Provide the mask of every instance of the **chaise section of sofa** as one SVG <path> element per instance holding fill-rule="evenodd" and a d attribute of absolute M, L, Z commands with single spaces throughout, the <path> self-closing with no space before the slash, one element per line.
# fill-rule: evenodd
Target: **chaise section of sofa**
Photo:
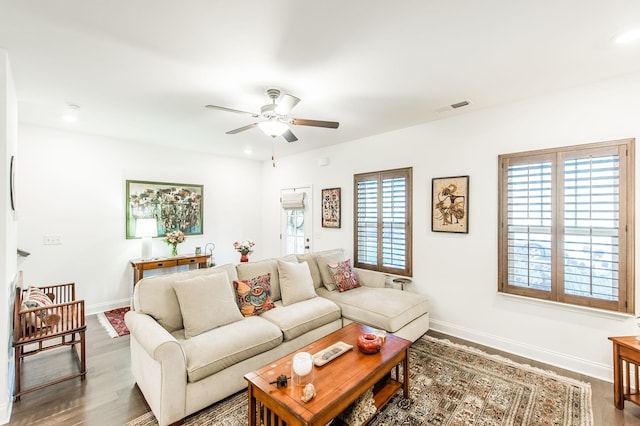
<path fill-rule="evenodd" d="M 425 295 L 386 287 L 387 276 L 381 273 L 363 269 L 353 268 L 359 287 L 350 289 L 346 291 L 339 291 L 332 275 L 330 267 L 338 263 L 348 261 L 342 248 L 316 253 L 297 255 L 299 261 L 308 261 L 310 265 L 315 288 L 318 295 L 335 303 L 341 308 L 341 313 L 344 326 L 352 322 L 357 322 L 387 331 L 403 338 L 414 341 L 429 330 L 429 301 Z"/>

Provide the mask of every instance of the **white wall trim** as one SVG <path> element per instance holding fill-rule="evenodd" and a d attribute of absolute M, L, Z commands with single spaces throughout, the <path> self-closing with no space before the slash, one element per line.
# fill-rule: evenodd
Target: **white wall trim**
<path fill-rule="evenodd" d="M 459 338 L 541 362 L 581 374 L 612 383 L 613 381 L 613 370 L 610 365 L 598 363 L 588 360 L 549 350 L 544 348 L 505 338 L 491 334 L 474 330 L 443 321 L 430 319 L 430 329 Z"/>
<path fill-rule="evenodd" d="M 8 424 L 10 420 L 12 411 L 12 401 L 8 403 L 3 402 L 0 406 L 0 425 Z"/>
<path fill-rule="evenodd" d="M 125 299 L 119 299 L 119 300 L 102 303 L 89 305 L 86 305 L 85 310 L 85 315 L 91 315 L 103 312 L 109 310 L 122 307 L 131 305 L 131 301 L 130 297 Z"/>
<path fill-rule="evenodd" d="M 621 322 L 623 322 L 635 316 L 627 313 L 626 313 L 603 310 L 586 306 L 574 305 L 560 302 L 541 299 L 501 292 L 497 292 L 498 296 L 511 301 L 545 308 L 562 310 L 567 312 L 583 314 L 603 318 L 609 320 L 615 320 Z"/>

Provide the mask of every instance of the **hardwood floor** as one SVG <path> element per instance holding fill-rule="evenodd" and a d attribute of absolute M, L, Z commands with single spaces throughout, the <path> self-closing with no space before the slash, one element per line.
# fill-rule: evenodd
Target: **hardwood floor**
<path fill-rule="evenodd" d="M 74 379 L 23 396 L 21 400 L 14 403 L 10 425 L 29 425 L 36 424 L 40 426 L 55 425 L 120 425 L 149 411 L 148 407 L 136 387 L 130 371 L 129 337 L 110 338 L 94 315 L 87 317 L 87 358 L 88 372 L 86 381 Z M 509 357 L 515 361 L 554 371 L 563 375 L 591 383 L 592 389 L 592 400 L 595 426 L 640 426 L 640 407 L 626 401 L 624 410 L 617 410 L 613 405 L 613 384 L 581 375 L 451 337 L 429 330 L 429 335 L 480 348 L 487 352 Z M 59 370 L 66 371 L 76 367 L 72 353 L 68 348 L 62 348 L 26 361 L 24 379 L 26 385 L 56 375 Z"/>
<path fill-rule="evenodd" d="M 27 394 L 13 404 L 10 425 L 121 425 L 145 413 L 150 411 L 136 387 L 130 370 L 129 337 L 110 338 L 98 321 L 95 315 L 87 316 L 87 380 L 74 379 Z M 25 362 L 23 378 L 25 385 L 41 382 L 45 378 L 56 374 L 58 370 L 73 371 L 77 368 L 73 352 L 68 348 L 61 348 L 33 357 Z"/>

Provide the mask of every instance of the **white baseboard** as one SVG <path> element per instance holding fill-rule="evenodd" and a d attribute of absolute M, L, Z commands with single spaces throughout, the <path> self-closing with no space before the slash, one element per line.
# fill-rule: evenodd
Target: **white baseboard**
<path fill-rule="evenodd" d="M 12 401 L 2 401 L 0 404 L 0 425 L 4 425 L 9 423 L 10 422 L 12 405 Z"/>
<path fill-rule="evenodd" d="M 455 324 L 433 319 L 430 319 L 430 329 L 449 335 L 486 346 L 541 362 L 601 380 L 613 383 L 613 370 L 610 365 L 598 363 L 585 359 L 553 351 L 540 347 L 478 331 L 459 326 Z"/>
<path fill-rule="evenodd" d="M 95 314 L 113 309 L 131 305 L 131 301 L 131 298 L 122 299 L 103 303 L 90 305 L 86 305 L 85 310 L 85 314 L 90 315 Z"/>

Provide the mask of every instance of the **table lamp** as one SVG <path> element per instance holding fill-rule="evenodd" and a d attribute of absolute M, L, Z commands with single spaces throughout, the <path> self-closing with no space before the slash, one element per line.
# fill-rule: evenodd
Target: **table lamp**
<path fill-rule="evenodd" d="M 151 238 L 157 236 L 157 222 L 155 218 L 142 218 L 136 220 L 136 229 L 135 236 L 141 238 L 142 242 L 141 247 L 141 259 L 150 259 L 152 255 L 152 242 Z"/>

